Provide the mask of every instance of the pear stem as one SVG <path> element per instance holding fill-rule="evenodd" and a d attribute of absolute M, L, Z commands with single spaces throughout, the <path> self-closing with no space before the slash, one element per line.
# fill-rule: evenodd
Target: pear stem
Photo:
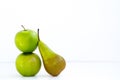
<path fill-rule="evenodd" d="M 37 31 L 38 35 L 38 40 L 40 41 L 39 31 L 39 27 Z"/>
<path fill-rule="evenodd" d="M 26 30 L 24 26 L 22 24 L 21 27 L 25 30 Z"/>

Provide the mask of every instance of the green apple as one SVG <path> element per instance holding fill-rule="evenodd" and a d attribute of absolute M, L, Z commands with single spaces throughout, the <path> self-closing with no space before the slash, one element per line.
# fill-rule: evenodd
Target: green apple
<path fill-rule="evenodd" d="M 39 71 L 41 67 L 41 61 L 38 55 L 34 53 L 22 53 L 19 55 L 18 56 L 16 59 L 16 68 L 19 73 L 23 76 L 35 76 Z"/>
<path fill-rule="evenodd" d="M 17 34 L 16 32 L 15 38 L 15 42 L 16 46 L 20 51 L 25 52 L 32 52 L 37 48 L 38 42 L 38 35 L 35 31 L 28 29 L 23 28 L 25 29 L 21 31 L 20 30 Z M 23 27 L 23 26 L 22 25 L 22 27 Z"/>

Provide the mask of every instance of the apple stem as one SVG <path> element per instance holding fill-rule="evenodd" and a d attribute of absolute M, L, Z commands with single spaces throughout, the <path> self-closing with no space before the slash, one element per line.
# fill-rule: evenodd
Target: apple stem
<path fill-rule="evenodd" d="M 39 27 L 37 31 L 38 33 L 38 40 L 40 41 L 39 31 Z"/>
<path fill-rule="evenodd" d="M 21 27 L 25 30 L 26 30 L 24 26 L 22 24 Z"/>

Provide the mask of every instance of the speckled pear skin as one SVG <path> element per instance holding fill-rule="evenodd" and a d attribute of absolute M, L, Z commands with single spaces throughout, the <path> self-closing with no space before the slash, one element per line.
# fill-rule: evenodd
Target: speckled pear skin
<path fill-rule="evenodd" d="M 65 69 L 66 63 L 66 62 L 64 58 L 53 51 L 43 42 L 40 40 L 38 43 L 38 47 L 43 60 L 44 67 L 47 72 L 51 75 L 53 76 L 57 76 Z"/>

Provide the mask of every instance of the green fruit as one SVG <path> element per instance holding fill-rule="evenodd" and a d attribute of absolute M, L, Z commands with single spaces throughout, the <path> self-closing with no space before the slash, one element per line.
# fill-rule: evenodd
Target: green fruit
<path fill-rule="evenodd" d="M 44 43 L 40 40 L 39 39 L 38 46 L 39 50 L 42 57 L 44 66 L 46 71 L 51 75 L 54 76 L 58 76 L 64 69 L 66 65 L 66 62 L 64 58 L 53 51 Z M 38 30 L 38 35 L 39 33 L 39 28 Z"/>
<path fill-rule="evenodd" d="M 38 55 L 33 53 L 23 53 L 19 55 L 18 56 L 16 59 L 16 68 L 19 73 L 23 76 L 35 76 L 39 71 L 41 67 L 41 61 Z"/>
<path fill-rule="evenodd" d="M 41 54 L 43 61 L 44 66 L 46 70 L 50 75 L 55 76 L 59 75 L 64 68 L 65 68 L 66 64 L 66 63 L 63 57 L 52 51 L 46 44 L 41 41 L 39 41 L 38 48 L 39 46 L 39 50 Z"/>
<path fill-rule="evenodd" d="M 26 29 L 25 29 L 21 31 L 16 34 L 15 38 L 15 42 L 16 46 L 20 51 L 25 52 L 32 52 L 37 48 L 38 40 L 38 36 L 36 32 L 32 30 Z"/>

